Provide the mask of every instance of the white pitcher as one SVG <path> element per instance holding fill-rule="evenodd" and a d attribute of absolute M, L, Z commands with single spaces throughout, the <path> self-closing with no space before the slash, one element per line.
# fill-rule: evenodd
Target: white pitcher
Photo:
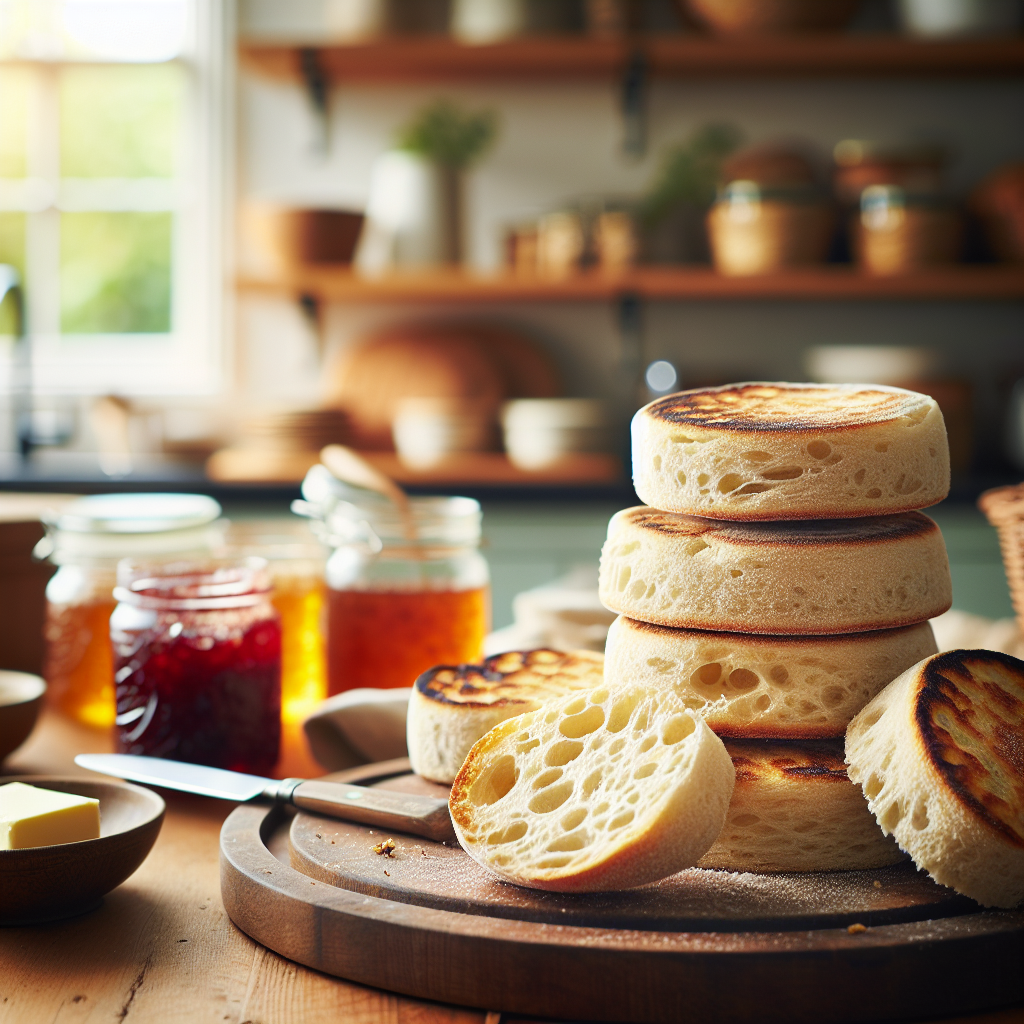
<path fill-rule="evenodd" d="M 522 34 L 525 30 L 527 22 L 527 8 L 525 0 L 454 0 L 452 8 L 451 29 L 453 35 L 462 42 L 472 44 L 483 44 L 495 42 Z"/>
<path fill-rule="evenodd" d="M 461 222 L 459 176 L 457 171 L 433 163 L 406 151 L 395 150 L 382 154 L 372 168 L 370 192 L 363 229 L 354 259 L 356 268 L 366 274 L 379 274 L 395 268 L 433 266 L 456 263 L 460 260 Z"/>

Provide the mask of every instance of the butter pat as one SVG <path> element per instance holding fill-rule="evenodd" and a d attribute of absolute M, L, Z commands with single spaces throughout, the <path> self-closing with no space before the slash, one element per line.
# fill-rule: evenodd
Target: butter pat
<path fill-rule="evenodd" d="M 11 850 L 71 843 L 98 838 L 100 834 L 99 800 L 32 786 L 17 782 L 0 786 L 0 850 Z"/>

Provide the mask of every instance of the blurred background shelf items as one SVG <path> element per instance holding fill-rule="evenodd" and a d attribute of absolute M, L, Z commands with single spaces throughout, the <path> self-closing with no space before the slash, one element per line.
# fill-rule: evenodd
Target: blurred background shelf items
<path fill-rule="evenodd" d="M 1014 482 L 1024 468 L 1024 139 L 1017 128 L 1024 99 L 1024 5 L 1018 0 L 301 0 L 214 0 L 136 0 L 117 19 L 91 5 L 8 0 L 14 15 L 0 23 L 0 259 L 9 288 L 0 304 L 0 487 L 6 490 L 182 490 L 281 513 L 326 444 L 346 444 L 413 490 L 516 500 L 525 508 L 566 500 L 577 522 L 601 499 L 629 502 L 628 422 L 640 404 L 672 390 L 750 380 L 870 379 L 925 390 L 940 402 L 952 439 L 955 501 L 973 501 L 984 488 Z"/>

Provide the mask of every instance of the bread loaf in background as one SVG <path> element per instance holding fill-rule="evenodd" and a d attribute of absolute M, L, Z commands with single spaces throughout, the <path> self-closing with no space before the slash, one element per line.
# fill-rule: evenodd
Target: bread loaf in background
<path fill-rule="evenodd" d="M 927 395 L 879 385 L 836 385 L 749 383 L 684 392 L 658 399 L 638 411 L 632 421 L 633 469 L 635 490 L 644 502 L 660 510 L 730 520 L 792 520 L 874 516 L 924 508 L 945 498 L 950 484 L 949 454 L 944 423 L 937 403 Z"/>
<path fill-rule="evenodd" d="M 355 448 L 389 451 L 392 447 L 392 424 L 398 403 L 404 398 L 428 398 L 466 400 L 492 408 L 495 421 L 501 403 L 507 399 L 556 397 L 562 393 L 560 377 L 551 359 L 531 339 L 512 329 L 492 324 L 411 323 L 398 325 L 376 333 L 348 347 L 326 371 L 324 402 L 345 410 L 349 414 Z"/>
<path fill-rule="evenodd" d="M 734 523 L 668 513 L 637 506 L 619 512 L 611 519 L 601 557 L 599 591 L 605 606 L 631 618 L 673 627 L 783 635 L 849 633 L 920 623 L 949 609 L 952 598 L 948 561 L 941 533 L 934 522 L 919 512 L 859 519 L 785 522 Z"/>
<path fill-rule="evenodd" d="M 672 688 L 686 706 L 699 714 L 718 735 L 785 739 L 843 737 L 850 719 L 882 688 L 907 668 L 938 650 L 928 622 L 903 628 L 842 635 L 805 637 L 766 636 L 678 629 L 641 622 L 621 616 L 611 625 L 606 646 L 606 675 L 616 685 L 641 685 L 650 689 Z"/>

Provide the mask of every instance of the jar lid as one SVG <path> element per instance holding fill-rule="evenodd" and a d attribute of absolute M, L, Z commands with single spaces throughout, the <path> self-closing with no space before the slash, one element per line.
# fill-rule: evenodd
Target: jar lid
<path fill-rule="evenodd" d="M 83 560 L 107 561 L 124 557 L 158 557 L 165 554 L 209 551 L 220 543 L 225 522 L 219 519 L 221 507 L 214 499 L 203 495 L 166 493 L 126 493 L 84 497 L 70 503 L 57 514 L 44 520 L 47 534 L 37 545 L 33 553 L 37 559 L 48 559 L 58 565 Z"/>
<path fill-rule="evenodd" d="M 792 184 L 764 185 L 752 180 L 738 179 L 726 183 L 718 189 L 717 204 L 753 204 L 764 202 L 796 203 L 801 204 L 823 202 L 823 195 L 820 189 L 813 185 L 796 183 Z"/>
<path fill-rule="evenodd" d="M 101 534 L 128 534 L 155 533 L 194 528 L 213 522 L 221 515 L 221 507 L 217 501 L 206 495 L 169 493 L 120 493 L 84 497 L 66 505 L 58 515 L 47 524 L 62 532 Z"/>

